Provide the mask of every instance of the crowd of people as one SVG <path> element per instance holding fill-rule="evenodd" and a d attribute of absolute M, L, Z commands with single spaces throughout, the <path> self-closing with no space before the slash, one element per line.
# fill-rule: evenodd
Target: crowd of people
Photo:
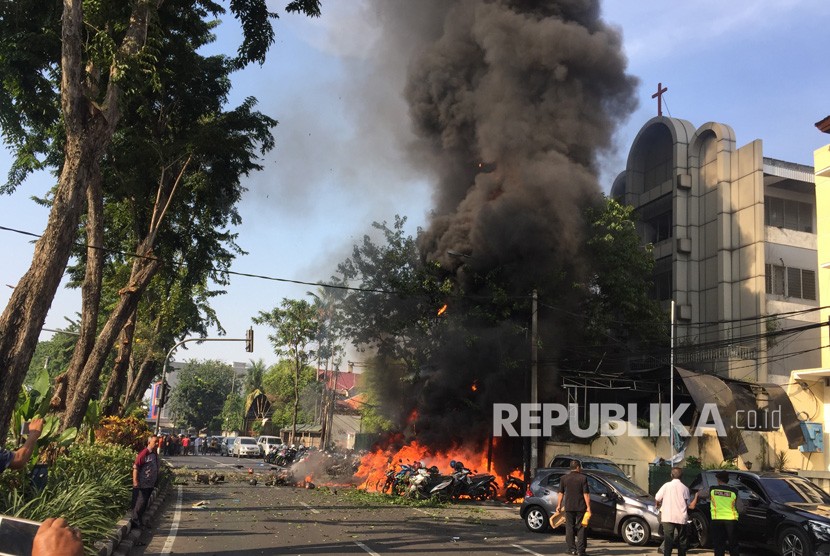
<path fill-rule="evenodd" d="M 215 437 L 207 438 L 200 436 L 193 437 L 183 434 L 163 434 L 159 436 L 159 442 L 158 449 L 159 453 L 165 456 L 175 456 L 204 455 L 212 453 L 218 453 L 219 450 L 218 443 Z"/>

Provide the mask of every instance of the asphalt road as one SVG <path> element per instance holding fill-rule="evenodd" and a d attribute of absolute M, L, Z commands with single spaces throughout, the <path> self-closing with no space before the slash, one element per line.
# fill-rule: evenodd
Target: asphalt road
<path fill-rule="evenodd" d="M 234 457 L 191 457 L 169 459 L 176 465 L 225 473 L 228 480 L 222 485 L 200 485 L 189 479 L 187 485 L 174 486 L 164 509 L 156 518 L 152 529 L 143 533 L 142 540 L 148 545 L 133 548 L 131 556 L 166 554 L 187 555 L 337 555 L 408 555 L 473 554 L 546 555 L 567 554 L 562 534 L 536 534 L 528 532 L 518 515 L 518 507 L 493 502 L 456 504 L 445 508 L 390 506 L 372 503 L 350 494 L 346 487 L 307 489 L 295 487 L 264 486 L 264 478 L 271 468 L 257 460 L 237 461 Z M 656 546 L 629 547 L 620 540 L 604 538 L 589 538 L 589 554 L 606 556 L 656 554 Z M 259 482 L 255 487 L 249 484 L 248 467 Z M 713 554 L 704 550 L 694 550 L 689 554 Z"/>

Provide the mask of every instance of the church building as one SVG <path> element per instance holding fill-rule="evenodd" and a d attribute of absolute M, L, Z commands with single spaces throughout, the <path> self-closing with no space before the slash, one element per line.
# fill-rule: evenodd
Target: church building
<path fill-rule="evenodd" d="M 653 295 L 667 308 L 675 301 L 675 365 L 751 382 L 787 383 L 792 370 L 820 367 L 821 323 L 817 290 L 817 228 L 815 174 L 812 167 L 765 157 L 761 139 L 737 148 L 734 130 L 726 124 L 710 122 L 698 127 L 686 120 L 659 115 L 646 122 L 631 145 L 626 167 L 615 180 L 610 195 L 620 202 L 634 206 L 639 216 L 639 230 L 644 244 L 650 244 L 655 258 Z M 642 361 L 643 366 L 653 366 L 653 361 Z"/>

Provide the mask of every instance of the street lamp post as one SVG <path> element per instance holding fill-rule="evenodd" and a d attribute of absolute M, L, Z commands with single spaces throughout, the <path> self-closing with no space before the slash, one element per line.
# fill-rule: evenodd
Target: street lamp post
<path fill-rule="evenodd" d="M 187 338 L 175 344 L 168 352 L 164 360 L 161 382 L 163 388 L 165 382 L 168 362 L 174 351 L 183 344 L 190 342 L 194 342 L 239 341 L 246 342 L 246 350 L 251 351 L 253 346 L 253 331 L 250 327 L 245 338 Z M 156 435 L 160 433 L 161 410 L 163 406 L 159 406 L 156 421 Z"/>

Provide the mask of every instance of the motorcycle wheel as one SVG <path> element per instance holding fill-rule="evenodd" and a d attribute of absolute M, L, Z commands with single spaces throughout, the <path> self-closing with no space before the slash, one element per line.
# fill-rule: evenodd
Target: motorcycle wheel
<path fill-rule="evenodd" d="M 446 503 L 452 499 L 446 491 L 442 490 L 431 495 L 431 498 L 439 503 Z"/>
<path fill-rule="evenodd" d="M 489 484 L 491 485 L 488 485 L 488 494 L 486 498 L 484 499 L 491 500 L 496 500 L 498 496 L 498 491 L 497 487 L 493 484 Z"/>
<path fill-rule="evenodd" d="M 512 486 L 505 489 L 505 498 L 508 502 L 512 503 L 516 500 L 522 497 L 522 492 L 517 488 Z"/>

